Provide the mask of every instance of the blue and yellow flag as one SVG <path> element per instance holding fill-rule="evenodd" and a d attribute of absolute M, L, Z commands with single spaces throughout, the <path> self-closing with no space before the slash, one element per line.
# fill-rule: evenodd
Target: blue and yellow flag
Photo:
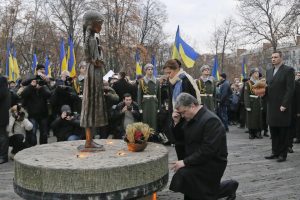
<path fill-rule="evenodd" d="M 246 59 L 244 55 L 242 62 L 242 70 L 241 77 L 241 81 L 246 78 L 247 78 L 247 68 Z"/>
<path fill-rule="evenodd" d="M 68 70 L 67 62 L 66 53 L 65 55 L 64 41 L 62 37 L 60 44 L 60 66 L 61 72 L 67 70 Z"/>
<path fill-rule="evenodd" d="M 16 56 L 16 50 L 14 47 L 13 52 L 13 57 L 12 55 L 13 64 L 13 73 L 14 71 L 13 81 L 15 81 L 20 77 L 20 73 L 18 64 Z"/>
<path fill-rule="evenodd" d="M 76 75 L 76 68 L 75 70 L 76 63 L 74 47 L 74 45 L 71 37 L 69 37 L 68 42 L 68 51 L 67 55 L 68 65 L 68 70 L 70 73 L 70 77 L 75 77 Z"/>
<path fill-rule="evenodd" d="M 48 56 L 46 56 L 45 63 L 45 74 L 49 77 L 51 77 L 51 70 L 50 65 L 50 61 Z"/>
<path fill-rule="evenodd" d="M 142 68 L 140 64 L 140 54 L 138 50 L 137 50 L 135 55 L 136 69 L 136 76 L 141 75 L 142 75 Z"/>
<path fill-rule="evenodd" d="M 179 26 L 178 26 L 175 39 L 175 44 L 174 42 L 173 48 L 172 59 L 179 59 L 180 56 L 182 60 L 186 66 L 186 67 L 190 68 L 194 66 L 196 60 L 200 55 L 190 46 L 180 37 Z"/>
<path fill-rule="evenodd" d="M 219 80 L 219 76 L 218 65 L 218 57 L 216 54 L 214 57 L 214 62 L 212 72 L 212 76 L 217 80 Z"/>
<path fill-rule="evenodd" d="M 37 61 L 37 57 L 35 53 L 34 52 L 32 63 L 32 73 L 35 74 L 37 63 L 38 65 Z"/>
<path fill-rule="evenodd" d="M 12 73 L 10 70 L 9 63 L 10 65 L 9 61 L 10 53 L 10 45 L 8 42 L 7 46 L 6 57 L 6 75 L 9 79 L 10 78 L 12 77 L 11 73 Z"/>
<path fill-rule="evenodd" d="M 152 55 L 151 59 L 151 63 L 154 67 L 153 72 L 154 77 L 157 77 L 158 74 L 157 69 L 157 62 L 155 56 L 156 55 Z"/>

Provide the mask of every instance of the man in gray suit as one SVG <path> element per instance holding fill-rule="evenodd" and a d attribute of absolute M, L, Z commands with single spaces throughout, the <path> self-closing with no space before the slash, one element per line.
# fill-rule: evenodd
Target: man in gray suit
<path fill-rule="evenodd" d="M 266 92 L 267 98 L 267 121 L 269 125 L 272 138 L 272 155 L 264 157 L 267 159 L 277 159 L 278 162 L 282 162 L 286 161 L 288 146 L 288 129 L 291 123 L 291 117 L 292 115 L 291 106 L 294 89 L 294 80 L 295 76 L 294 73 L 294 69 L 290 67 L 283 64 L 282 53 L 279 51 L 277 51 L 272 54 L 272 63 L 273 67 L 267 71 L 266 77 L 267 83 L 267 88 Z"/>

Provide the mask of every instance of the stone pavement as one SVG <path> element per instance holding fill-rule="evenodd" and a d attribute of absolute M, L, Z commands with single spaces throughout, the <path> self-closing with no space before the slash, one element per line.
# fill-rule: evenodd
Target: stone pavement
<path fill-rule="evenodd" d="M 261 200 L 300 200 L 300 144 L 293 145 L 295 153 L 289 154 L 286 162 L 281 163 L 277 163 L 276 160 L 267 160 L 263 157 L 271 153 L 271 140 L 268 138 L 249 140 L 248 135 L 244 133 L 245 129 L 239 129 L 235 126 L 231 126 L 230 131 L 227 135 L 228 150 L 229 150 L 228 164 L 223 179 L 236 179 L 240 184 L 237 193 L 237 200 L 252 200 L 256 199 Z M 14 193 L 12 184 L 13 180 L 13 161 L 0 165 L 0 200 L 20 200 L 21 198 Z M 167 186 L 166 188 L 158 193 L 158 200 L 178 200 L 183 199 L 183 195 L 169 191 Z M 176 156 L 175 151 L 173 147 L 168 147 L 169 151 L 169 161 L 176 161 Z M 169 180 L 171 180 L 173 174 L 170 170 Z M 50 137 L 50 143 L 56 140 L 52 137 Z"/>

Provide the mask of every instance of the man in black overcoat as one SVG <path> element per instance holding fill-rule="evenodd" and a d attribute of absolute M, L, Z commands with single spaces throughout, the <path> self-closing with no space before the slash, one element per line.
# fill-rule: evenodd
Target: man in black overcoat
<path fill-rule="evenodd" d="M 272 63 L 273 67 L 267 71 L 266 77 L 267 85 L 266 95 L 267 99 L 267 121 L 269 125 L 272 138 L 272 155 L 264 157 L 267 159 L 277 159 L 278 162 L 282 162 L 286 161 L 288 146 L 288 129 L 291 124 L 292 111 L 291 107 L 292 99 L 294 91 L 295 79 L 294 69 L 290 67 L 283 64 L 282 53 L 279 51 L 272 53 Z"/>
<path fill-rule="evenodd" d="M 175 109 L 172 115 L 173 121 L 174 122 L 173 131 L 179 134 L 184 134 L 185 142 L 185 158 L 176 162 L 173 167 L 176 172 L 174 175 L 170 185 L 170 189 L 176 192 L 180 192 L 184 194 L 185 200 L 214 200 L 223 197 L 229 197 L 226 199 L 235 199 L 235 192 L 238 186 L 238 182 L 232 180 L 224 182 L 220 186 L 220 182 L 227 164 L 227 154 L 226 131 L 221 121 L 214 113 L 210 111 L 204 106 L 199 104 L 196 98 L 189 94 L 185 93 L 182 93 L 176 98 Z"/>
<path fill-rule="evenodd" d="M 9 93 L 7 78 L 1 75 L 0 76 L 0 164 L 4 163 L 8 161 L 8 157 L 9 141 L 8 134 L 6 130 L 6 126 L 7 126 L 9 122 L 9 118 L 10 98 L 10 91 Z"/>

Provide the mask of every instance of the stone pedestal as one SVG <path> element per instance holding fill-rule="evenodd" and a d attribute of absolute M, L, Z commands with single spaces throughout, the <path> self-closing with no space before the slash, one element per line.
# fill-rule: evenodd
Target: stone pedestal
<path fill-rule="evenodd" d="M 36 146 L 19 152 L 15 157 L 15 169 L 14 186 L 15 192 L 23 198 L 32 200 L 35 199 L 87 199 L 92 200 L 105 199 L 116 200 L 137 198 L 150 195 L 164 187 L 168 181 L 168 150 L 162 145 L 153 143 L 149 143 L 146 149 L 142 152 L 128 152 L 126 143 L 120 140 L 94 140 L 98 143 L 104 145 L 105 151 L 92 153 L 86 152 L 78 152 L 77 147 L 85 141 L 60 142 Z"/>

